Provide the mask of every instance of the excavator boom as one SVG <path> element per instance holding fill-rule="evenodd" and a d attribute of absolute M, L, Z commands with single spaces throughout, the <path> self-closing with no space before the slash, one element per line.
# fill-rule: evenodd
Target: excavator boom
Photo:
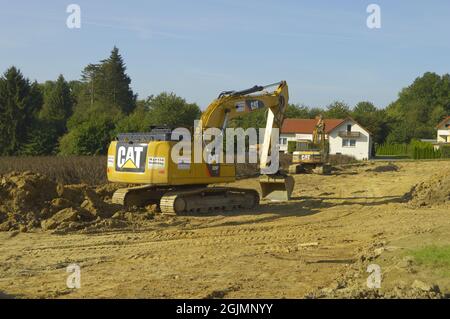
<path fill-rule="evenodd" d="M 276 145 L 271 145 L 271 140 L 273 129 L 280 129 L 282 125 L 289 98 L 287 82 L 281 81 L 264 86 L 255 86 L 251 88 L 239 91 L 228 91 L 222 92 L 216 100 L 211 103 L 201 117 L 201 124 L 203 129 L 211 127 L 218 127 L 225 129 L 229 120 L 241 116 L 259 109 L 267 109 L 266 125 L 263 142 L 260 155 L 260 166 L 261 172 L 266 173 L 260 179 L 260 185 L 263 198 L 280 201 L 289 200 L 291 196 L 294 184 L 294 181 L 292 177 L 282 173 L 278 166 L 275 172 L 268 170 L 269 161 L 269 155 L 276 156 L 280 155 Z M 276 87 L 275 91 L 258 93 L 272 87 Z"/>

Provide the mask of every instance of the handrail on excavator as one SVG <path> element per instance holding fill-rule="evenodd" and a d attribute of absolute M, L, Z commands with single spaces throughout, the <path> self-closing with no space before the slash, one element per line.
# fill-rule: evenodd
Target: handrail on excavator
<path fill-rule="evenodd" d="M 225 91 L 221 92 L 218 97 L 219 98 L 223 97 L 224 96 L 228 96 L 247 95 L 253 93 L 259 92 L 265 89 L 270 87 L 277 86 L 283 83 L 283 81 L 279 81 L 274 83 L 262 86 L 258 85 L 256 85 L 250 88 L 238 91 L 233 90 Z"/>

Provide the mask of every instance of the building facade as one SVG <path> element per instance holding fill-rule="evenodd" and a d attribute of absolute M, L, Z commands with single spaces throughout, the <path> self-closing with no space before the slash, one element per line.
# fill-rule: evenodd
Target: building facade
<path fill-rule="evenodd" d="M 358 160 L 367 160 L 371 158 L 372 143 L 371 134 L 354 120 L 350 118 L 344 119 L 324 119 L 326 137 L 329 143 L 330 154 L 340 154 L 352 156 Z M 286 119 L 283 124 L 280 134 L 280 151 L 287 153 L 287 146 L 289 141 L 312 140 L 313 136 L 313 131 L 317 122 L 317 119 Z"/>
<path fill-rule="evenodd" d="M 437 143 L 450 143 L 450 116 L 447 116 L 442 122 L 438 124 L 437 129 Z"/>

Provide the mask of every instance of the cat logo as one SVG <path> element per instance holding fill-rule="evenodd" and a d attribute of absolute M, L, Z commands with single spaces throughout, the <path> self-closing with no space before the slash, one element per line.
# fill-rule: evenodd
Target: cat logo
<path fill-rule="evenodd" d="M 116 169 L 120 171 L 145 172 L 145 159 L 147 151 L 147 145 L 145 144 L 132 145 L 124 143 L 118 143 L 116 156 L 117 162 Z"/>

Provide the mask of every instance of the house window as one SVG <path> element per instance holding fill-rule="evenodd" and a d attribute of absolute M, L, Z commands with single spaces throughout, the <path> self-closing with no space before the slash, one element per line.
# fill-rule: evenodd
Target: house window
<path fill-rule="evenodd" d="M 351 132 L 352 125 L 350 124 L 348 124 L 347 127 L 347 132 Z"/>
<path fill-rule="evenodd" d="M 280 145 L 286 145 L 287 143 L 287 138 L 285 137 L 281 137 L 280 140 Z"/>
<path fill-rule="evenodd" d="M 356 147 L 356 140 L 354 139 L 342 139 L 342 147 Z"/>

